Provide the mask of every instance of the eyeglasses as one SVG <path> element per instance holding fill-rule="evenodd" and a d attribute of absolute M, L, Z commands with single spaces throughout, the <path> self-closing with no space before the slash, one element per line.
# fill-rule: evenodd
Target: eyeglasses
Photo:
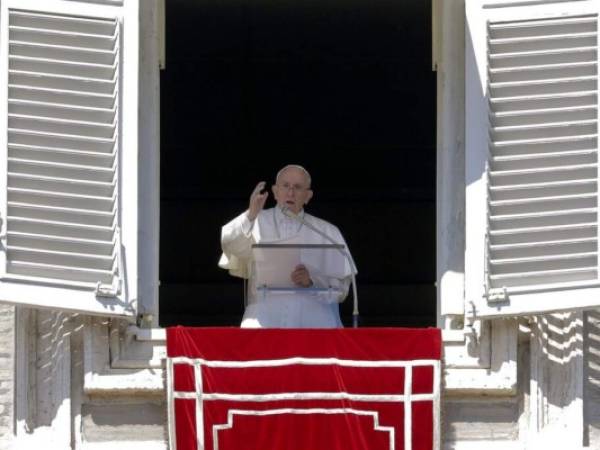
<path fill-rule="evenodd" d="M 277 185 L 279 188 L 287 190 L 292 190 L 295 192 L 300 192 L 310 189 L 298 184 L 283 183 Z"/>

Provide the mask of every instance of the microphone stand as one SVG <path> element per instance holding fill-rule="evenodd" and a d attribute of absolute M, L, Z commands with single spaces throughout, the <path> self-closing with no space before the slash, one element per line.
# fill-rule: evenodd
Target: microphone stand
<path fill-rule="evenodd" d="M 352 318 L 353 328 L 358 328 L 358 316 L 359 318 L 358 301 L 356 282 L 354 272 L 355 265 L 351 254 L 346 249 L 335 248 L 349 261 L 350 265 L 351 277 L 353 293 L 353 309 Z M 299 222 L 303 225 L 315 232 L 333 244 L 337 245 L 341 245 L 332 238 L 293 212 L 287 207 L 282 207 L 281 209 L 283 214 Z"/>

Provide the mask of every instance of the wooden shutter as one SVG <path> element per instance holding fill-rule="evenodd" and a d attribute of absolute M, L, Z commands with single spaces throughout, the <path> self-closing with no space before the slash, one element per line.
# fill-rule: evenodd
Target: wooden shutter
<path fill-rule="evenodd" d="M 137 131 L 136 120 L 127 128 L 124 123 L 125 113 L 137 109 L 137 83 L 124 84 L 124 75 L 137 79 L 137 74 L 126 67 L 130 63 L 137 73 L 137 52 L 124 54 L 125 33 L 137 33 L 137 16 L 133 1 L 117 2 L 100 2 L 111 6 L 72 1 L 31 2 L 21 0 L 2 2 L 1 23 L 2 110 L 5 115 L 1 140 L 2 162 L 2 248 L 0 297 L 3 301 L 105 314 L 135 315 L 135 304 L 128 295 L 125 262 L 137 255 L 126 254 L 122 228 L 134 225 L 124 221 L 123 207 L 136 208 L 135 204 L 124 204 L 126 186 L 138 179 L 131 171 L 124 171 L 125 152 L 137 154 Z M 136 217 L 137 213 L 128 212 L 128 218 Z M 133 140 L 136 147 L 124 147 Z"/>
<path fill-rule="evenodd" d="M 477 195 L 467 200 L 467 207 L 485 218 L 471 229 L 481 231 L 467 240 L 482 240 L 474 246 L 482 250 L 479 296 L 474 285 L 470 290 L 480 316 L 540 312 L 600 305 L 598 217 L 598 67 L 598 3 L 578 1 L 565 3 L 545 2 L 515 6 L 506 3 L 471 4 L 468 25 L 473 46 L 468 64 L 480 65 L 478 69 L 468 68 L 481 77 L 468 88 L 467 127 L 484 127 L 486 132 L 467 131 L 467 157 L 478 152 L 479 165 L 471 167 L 468 183 L 479 184 Z M 484 119 L 470 120 L 470 114 L 483 114 Z M 470 200 L 484 202 L 470 205 Z"/>

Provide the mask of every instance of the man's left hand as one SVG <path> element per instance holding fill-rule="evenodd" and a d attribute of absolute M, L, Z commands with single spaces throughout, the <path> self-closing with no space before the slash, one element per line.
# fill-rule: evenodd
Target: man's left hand
<path fill-rule="evenodd" d="M 310 274 L 307 268 L 303 265 L 298 265 L 292 273 L 291 278 L 295 285 L 306 288 L 310 287 L 313 283 L 310 277 Z"/>

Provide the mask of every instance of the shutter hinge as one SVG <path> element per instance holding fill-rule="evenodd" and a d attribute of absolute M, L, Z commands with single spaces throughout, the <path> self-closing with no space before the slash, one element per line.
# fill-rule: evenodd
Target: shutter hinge
<path fill-rule="evenodd" d="M 464 335 L 467 340 L 468 346 L 477 345 L 481 332 L 481 321 L 477 317 L 476 312 L 476 308 L 475 303 L 471 301 L 468 303 L 469 309 L 468 307 L 465 312 L 465 316 Z"/>
<path fill-rule="evenodd" d="M 97 281 L 95 293 L 96 297 L 118 297 L 121 293 L 121 287 L 122 281 L 120 276 L 123 272 L 121 236 L 120 229 L 117 225 L 115 232 L 115 240 L 117 247 L 117 263 L 114 268 L 112 284 L 103 284 Z"/>
<path fill-rule="evenodd" d="M 484 295 L 488 303 L 498 303 L 505 302 L 509 299 L 509 295 L 506 286 L 501 288 L 493 288 L 488 290 Z"/>
<path fill-rule="evenodd" d="M 0 217 L 0 240 L 5 240 L 7 237 L 7 231 L 8 233 L 7 226 L 7 222 Z"/>

